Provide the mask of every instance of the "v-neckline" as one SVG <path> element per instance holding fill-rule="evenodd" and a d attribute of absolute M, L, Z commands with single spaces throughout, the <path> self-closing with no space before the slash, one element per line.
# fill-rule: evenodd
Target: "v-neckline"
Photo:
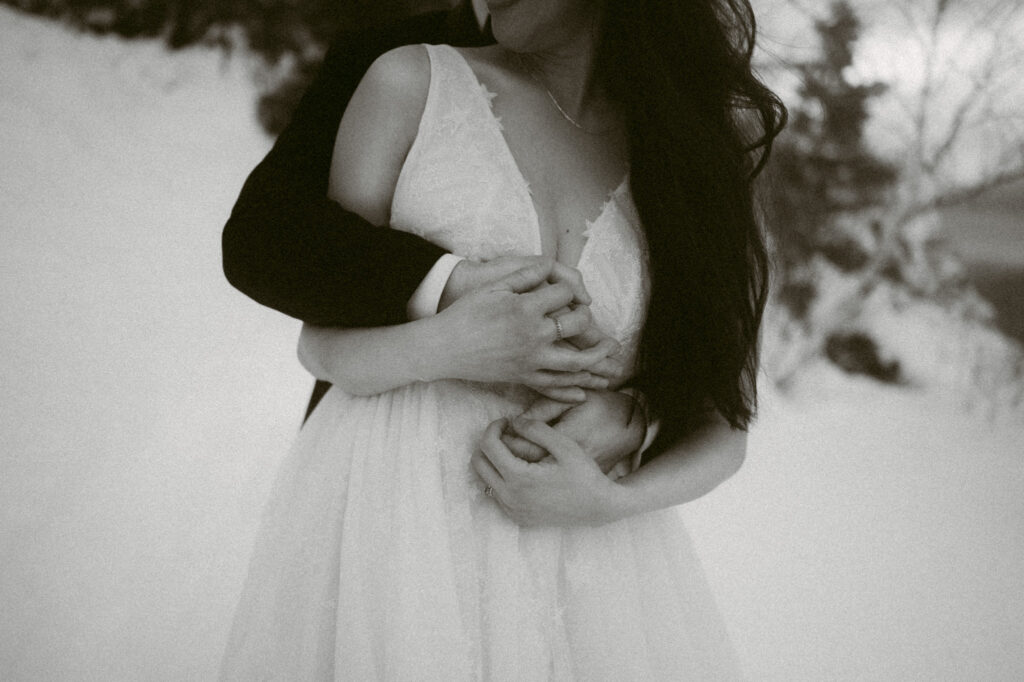
<path fill-rule="evenodd" d="M 463 54 L 455 47 L 446 45 L 457 57 L 477 87 L 478 96 L 485 106 L 493 130 L 496 135 L 507 161 L 517 180 L 526 202 L 530 208 L 529 214 L 532 219 L 536 249 L 539 255 L 543 255 L 543 234 L 539 212 L 535 203 L 530 185 L 520 167 L 504 134 L 500 118 L 494 112 L 491 100 L 498 95 L 489 90 L 481 81 Z M 583 232 L 584 241 L 579 253 L 576 263 L 567 265 L 578 268 L 582 262 L 592 241 L 590 231 L 603 220 L 618 195 L 628 185 L 629 175 L 628 170 L 622 180 L 608 194 L 595 218 L 591 219 L 583 218 L 585 228 Z M 557 232 L 555 236 L 556 252 L 555 257 L 557 260 Z"/>

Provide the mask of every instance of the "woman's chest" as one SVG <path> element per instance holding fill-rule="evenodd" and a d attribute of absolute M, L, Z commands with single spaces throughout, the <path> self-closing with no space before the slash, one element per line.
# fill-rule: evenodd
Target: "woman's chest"
<path fill-rule="evenodd" d="M 451 49 L 431 46 L 432 82 L 420 128 L 399 177 L 392 204 L 391 225 L 419 235 L 459 255 L 483 261 L 510 254 L 557 255 L 560 261 L 579 267 L 594 303 L 592 307 L 597 324 L 624 343 L 631 340 L 642 324 L 649 291 L 645 242 L 630 192 L 628 179 L 622 179 L 622 164 L 602 153 L 573 155 L 557 141 L 540 134 L 530 137 L 530 126 L 510 128 L 511 141 L 506 139 L 502 122 L 489 107 L 494 96 L 478 83 L 466 63 Z M 510 142 L 518 149 L 518 156 L 512 153 Z"/>
<path fill-rule="evenodd" d="M 455 254 L 477 260 L 489 260 L 506 254 L 544 254 L 544 235 L 529 187 L 515 176 L 501 160 L 474 148 L 468 154 L 465 145 L 458 151 L 440 146 L 431 150 L 423 150 L 404 168 L 392 209 L 392 226 L 415 233 Z M 627 178 L 598 207 L 593 219 L 583 219 L 574 261 L 593 300 L 592 311 L 598 326 L 627 346 L 638 340 L 649 296 L 649 277 L 646 245 L 629 189 Z"/>

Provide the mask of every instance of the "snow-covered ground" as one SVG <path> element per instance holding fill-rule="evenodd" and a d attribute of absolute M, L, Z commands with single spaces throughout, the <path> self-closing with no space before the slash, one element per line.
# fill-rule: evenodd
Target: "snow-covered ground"
<path fill-rule="evenodd" d="M 220 271 L 219 232 L 241 182 L 269 146 L 252 119 L 253 90 L 244 61 L 201 49 L 168 55 L 157 45 L 83 36 L 0 7 L 0 351 L 0 680 L 205 680 L 213 677 L 264 496 L 278 460 L 296 431 L 310 382 L 294 358 L 297 323 L 244 299 L 225 282 Z M 968 414 L 940 395 L 884 387 L 821 367 L 807 372 L 787 396 L 767 391 L 744 469 L 718 491 L 684 509 L 750 680 L 1019 680 L 1024 672 L 1024 423 Z"/>

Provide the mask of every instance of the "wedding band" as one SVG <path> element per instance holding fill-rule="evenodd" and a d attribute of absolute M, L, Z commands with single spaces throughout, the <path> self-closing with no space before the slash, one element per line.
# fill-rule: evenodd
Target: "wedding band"
<path fill-rule="evenodd" d="M 484 492 L 485 496 L 492 498 L 493 498 L 493 488 L 489 485 L 485 487 Z"/>
<path fill-rule="evenodd" d="M 552 319 L 555 325 L 556 333 L 556 342 L 564 339 L 562 327 L 560 321 L 556 316 L 550 319 Z"/>

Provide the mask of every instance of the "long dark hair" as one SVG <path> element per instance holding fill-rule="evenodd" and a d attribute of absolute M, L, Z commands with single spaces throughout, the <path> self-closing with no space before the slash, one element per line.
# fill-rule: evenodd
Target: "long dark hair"
<path fill-rule="evenodd" d="M 773 140 L 785 123 L 786 111 L 781 101 L 753 73 L 751 64 L 756 28 L 748 0 L 606 0 L 595 70 L 609 97 L 621 108 L 627 121 L 633 197 L 650 246 L 652 297 L 640 349 L 640 368 L 634 383 L 649 399 L 662 424 L 652 454 L 717 411 L 735 428 L 746 429 L 755 411 L 758 332 L 767 293 L 768 259 L 764 238 L 758 225 L 752 183 L 766 161 Z"/>

